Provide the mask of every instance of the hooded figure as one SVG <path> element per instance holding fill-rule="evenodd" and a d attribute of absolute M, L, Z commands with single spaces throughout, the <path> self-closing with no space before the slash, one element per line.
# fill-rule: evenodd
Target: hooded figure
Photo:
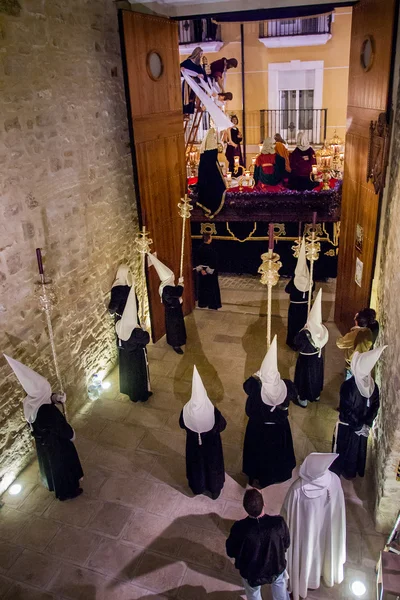
<path fill-rule="evenodd" d="M 289 528 L 291 543 L 287 553 L 287 569 L 289 576 L 289 588 L 293 595 L 293 600 L 308 597 L 308 589 L 319 589 L 321 576 L 325 585 L 330 587 L 343 581 L 343 567 L 346 560 L 346 524 L 344 496 L 339 478 L 328 469 L 338 454 L 322 453 L 311 453 L 304 461 L 300 468 L 299 477 L 291 486 L 284 501 L 281 513 Z"/>
<path fill-rule="evenodd" d="M 182 308 L 183 301 L 182 297 L 184 289 L 183 282 L 183 277 L 179 279 L 179 285 L 174 286 L 175 278 L 174 273 L 153 254 L 148 254 L 149 263 L 154 266 L 161 281 L 159 288 L 160 297 L 165 309 L 165 323 L 167 343 L 179 354 L 184 354 L 181 348 L 186 342 L 186 331 Z"/>
<path fill-rule="evenodd" d="M 277 363 L 277 337 L 275 336 L 258 372 L 245 381 L 243 388 L 248 397 L 246 404 L 246 413 L 249 418 L 246 430 L 243 453 L 243 471 L 249 478 L 250 486 L 258 481 L 257 487 L 263 488 L 290 479 L 296 463 L 290 426 L 288 419 L 289 413 L 289 403 L 296 400 L 297 394 L 294 384 L 289 380 L 282 380 L 279 373 Z"/>
<path fill-rule="evenodd" d="M 198 172 L 197 195 L 197 205 L 201 207 L 208 218 L 212 218 L 219 213 L 223 206 L 225 201 L 226 185 L 218 160 L 218 145 L 217 136 L 214 128 L 210 128 L 202 142 L 200 149 L 200 159 Z"/>
<path fill-rule="evenodd" d="M 290 173 L 288 186 L 292 189 L 301 191 L 310 190 L 319 185 L 318 182 L 313 182 L 310 178 L 312 170 L 312 166 L 316 164 L 316 158 L 313 148 L 310 146 L 306 132 L 299 132 L 297 138 L 297 146 L 291 154 L 290 157 L 290 163 L 291 173 Z"/>
<path fill-rule="evenodd" d="M 203 55 L 203 51 L 201 47 L 196 47 L 190 56 L 180 64 L 181 72 L 183 71 L 194 78 L 198 84 L 202 81 L 207 82 L 207 75 L 201 63 L 201 59 Z M 182 82 L 182 91 L 183 113 L 189 115 L 194 113 L 196 98 L 196 94 L 184 79 Z"/>
<path fill-rule="evenodd" d="M 192 392 L 190 400 L 185 405 L 180 415 L 179 423 L 181 428 L 185 429 L 187 434 L 186 443 L 186 472 L 189 486 L 194 494 L 200 494 L 209 493 L 213 499 L 217 499 L 224 485 L 225 477 L 223 453 L 220 433 L 226 428 L 226 421 L 218 409 L 214 407 L 209 398 L 196 367 L 194 365 L 192 384 Z"/>
<path fill-rule="evenodd" d="M 339 419 L 335 431 L 333 441 L 333 448 L 339 455 L 332 468 L 334 472 L 348 479 L 358 476 L 364 477 L 365 470 L 368 435 L 373 422 L 377 415 L 380 406 L 379 395 L 379 388 L 372 377 L 371 372 L 386 346 L 382 346 L 363 353 L 355 352 L 351 362 L 351 370 L 353 375 L 341 385 L 340 392 Z"/>
<path fill-rule="evenodd" d="M 222 307 L 221 300 L 221 296 L 218 278 L 218 258 L 212 242 L 212 236 L 209 234 L 203 234 L 203 242 L 196 251 L 194 259 L 195 269 L 197 273 L 197 299 L 199 308 L 208 308 L 213 310 L 217 310 Z"/>
<path fill-rule="evenodd" d="M 109 313 L 115 317 L 115 321 L 118 321 L 121 317 L 125 307 L 131 287 L 134 285 L 132 274 L 128 265 L 126 264 L 121 264 L 118 268 L 116 277 L 112 285 L 110 302 L 108 307 Z"/>
<path fill-rule="evenodd" d="M 145 402 L 151 396 L 146 347 L 150 340 L 149 334 L 139 326 L 137 316 L 137 302 L 134 288 L 132 285 L 121 319 L 117 321 L 115 328 L 117 335 L 117 345 L 119 353 L 119 370 L 120 392 L 128 395 L 132 402 Z"/>
<path fill-rule="evenodd" d="M 275 142 L 273 138 L 265 138 L 261 152 L 257 157 L 255 165 L 254 176 L 255 183 L 260 187 L 262 185 L 275 186 L 282 181 L 285 173 L 285 159 L 280 155 L 276 153 L 275 146 Z"/>
<path fill-rule="evenodd" d="M 297 360 L 294 381 L 299 395 L 298 400 L 300 406 L 306 407 L 309 401 L 311 402 L 318 401 L 323 388 L 324 378 L 324 359 L 322 353 L 322 349 L 327 343 L 329 336 L 328 330 L 322 323 L 322 290 L 320 289 L 318 293 L 308 317 L 305 327 L 295 336 L 294 345 L 299 351 L 299 355 Z"/>
<path fill-rule="evenodd" d="M 307 319 L 309 290 L 310 282 L 309 280 L 310 276 L 306 260 L 305 241 L 303 236 L 294 276 L 286 286 L 285 290 L 290 296 L 290 302 L 288 312 L 288 326 L 286 344 L 294 350 L 296 350 L 294 339 L 301 329 L 305 326 Z"/>
<path fill-rule="evenodd" d="M 41 479 L 44 486 L 50 491 L 54 491 L 57 498 L 62 501 L 73 498 L 83 493 L 78 481 L 84 476 L 77 452 L 73 443 L 74 431 L 54 403 L 65 402 L 65 394 L 53 394 L 49 382 L 43 377 L 22 363 L 8 356 L 4 355 L 27 395 L 23 402 L 24 415 L 30 426 L 35 442 Z"/>

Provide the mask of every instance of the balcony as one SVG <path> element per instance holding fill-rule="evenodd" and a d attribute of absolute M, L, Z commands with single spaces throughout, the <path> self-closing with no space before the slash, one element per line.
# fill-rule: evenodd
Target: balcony
<path fill-rule="evenodd" d="M 203 18 L 199 19 L 187 19 L 179 22 L 179 50 L 181 55 L 191 54 L 197 46 L 201 46 L 205 53 L 210 53 L 217 52 L 222 48 L 223 44 L 221 40 L 221 34 L 220 25 L 214 22 L 213 18 Z"/>
<path fill-rule="evenodd" d="M 260 140 L 262 141 L 267 137 L 274 137 L 275 133 L 279 133 L 288 145 L 296 145 L 297 134 L 301 131 L 306 132 L 311 145 L 318 145 L 323 143 L 326 137 L 327 109 L 271 109 L 273 110 L 262 109 L 260 112 Z"/>
<path fill-rule="evenodd" d="M 266 48 L 272 48 L 324 45 L 331 39 L 332 12 L 328 14 L 312 17 L 305 17 L 290 19 L 271 20 L 260 22 L 259 40 Z"/>

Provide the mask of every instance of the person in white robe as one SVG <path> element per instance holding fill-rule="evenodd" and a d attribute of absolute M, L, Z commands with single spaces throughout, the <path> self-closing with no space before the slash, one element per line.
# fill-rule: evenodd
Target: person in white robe
<path fill-rule="evenodd" d="M 220 433 L 226 428 L 226 421 L 218 409 L 212 404 L 196 367 L 194 365 L 192 384 L 192 391 L 190 400 L 186 403 L 181 412 L 179 423 L 181 428 L 186 430 L 187 435 L 186 442 L 186 472 L 189 485 L 194 494 L 209 494 L 213 500 L 218 498 L 223 487 L 225 479 L 224 460 Z"/>
<path fill-rule="evenodd" d="M 346 560 L 346 522 L 344 496 L 339 477 L 328 469 L 338 455 L 334 453 L 311 453 L 304 461 L 300 468 L 299 477 L 291 486 L 284 501 L 281 513 L 289 528 L 291 543 L 287 555 L 287 567 L 290 583 L 289 588 L 293 595 L 293 600 L 307 597 L 308 589 L 319 589 L 321 576 L 327 588 L 342 583 L 344 575 L 344 564 Z"/>

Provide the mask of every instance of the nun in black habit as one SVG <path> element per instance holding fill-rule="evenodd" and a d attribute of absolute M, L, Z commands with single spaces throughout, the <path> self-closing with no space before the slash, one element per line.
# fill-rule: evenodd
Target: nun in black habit
<path fill-rule="evenodd" d="M 184 289 L 183 284 L 183 277 L 178 279 L 179 286 L 174 285 L 175 278 L 174 273 L 153 254 L 148 254 L 149 262 L 154 266 L 161 281 L 159 288 L 160 297 L 165 309 L 165 323 L 167 343 L 173 348 L 176 353 L 183 354 L 181 346 L 186 344 L 186 331 L 182 307 L 183 301 L 182 297 Z"/>
<path fill-rule="evenodd" d="M 197 273 L 197 293 L 198 307 L 216 310 L 222 307 L 218 276 L 217 254 L 212 245 L 212 236 L 209 234 L 204 234 L 202 243 L 197 250 L 195 258 L 195 269 Z"/>
<path fill-rule="evenodd" d="M 249 478 L 249 484 L 262 488 L 286 481 L 291 478 L 296 462 L 290 425 L 288 419 L 290 401 L 296 401 L 297 393 L 294 384 L 289 380 L 282 380 L 277 367 L 277 337 L 275 336 L 258 372 L 246 380 L 243 387 L 248 397 L 246 404 L 246 413 L 249 418 L 246 430 L 243 453 L 243 471 Z"/>
<path fill-rule="evenodd" d="M 150 340 L 150 335 L 139 326 L 137 318 L 137 301 L 134 286 L 132 286 L 121 319 L 117 321 L 115 327 L 118 339 L 117 343 L 119 354 L 119 368 L 120 392 L 128 395 L 132 402 L 145 402 L 151 395 L 146 347 Z"/>
<path fill-rule="evenodd" d="M 298 392 L 298 402 L 304 409 L 309 402 L 319 401 L 324 382 L 324 359 L 322 353 L 322 349 L 327 343 L 329 336 L 328 330 L 322 323 L 322 314 L 321 310 L 322 302 L 322 290 L 320 289 L 309 315 L 305 326 L 296 336 L 294 340 L 294 345 L 298 349 L 299 353 L 296 364 L 294 383 Z"/>
<path fill-rule="evenodd" d="M 371 372 L 383 351 L 388 346 L 382 346 L 363 353 L 355 352 L 351 362 L 351 371 L 353 375 L 341 385 L 340 392 L 339 420 L 336 426 L 332 447 L 339 456 L 330 469 L 338 475 L 343 475 L 346 479 L 354 478 L 358 475 L 363 478 L 365 471 L 367 448 L 367 443 L 370 429 L 377 414 L 380 406 L 379 395 L 379 388 L 372 377 Z"/>
<path fill-rule="evenodd" d="M 215 131 L 212 127 L 207 133 L 202 143 L 200 150 L 200 159 L 198 172 L 197 195 L 197 205 L 202 208 L 205 214 L 208 218 L 216 215 L 222 208 L 225 202 L 226 184 L 218 160 L 218 149 L 217 136 Z"/>
<path fill-rule="evenodd" d="M 35 442 L 41 479 L 44 486 L 50 491 L 54 491 L 56 498 L 62 501 L 74 498 L 80 495 L 84 491 L 80 487 L 80 479 L 84 476 L 76 449 L 73 443 L 75 436 L 74 431 L 56 405 L 65 402 L 65 394 L 53 394 L 49 382 L 43 377 L 22 363 L 8 356 L 4 355 L 22 386 L 27 394 L 23 402 L 24 415 L 31 429 Z"/>
<path fill-rule="evenodd" d="M 304 237 L 301 244 L 294 276 L 286 286 L 285 290 L 290 296 L 290 300 L 288 312 L 288 325 L 286 343 L 292 350 L 297 350 L 294 343 L 294 339 L 299 332 L 305 325 L 307 320 L 309 291 L 310 283 L 310 275 L 306 260 L 305 245 Z"/>
<path fill-rule="evenodd" d="M 184 406 L 179 419 L 180 427 L 186 430 L 186 472 L 189 486 L 194 494 L 209 494 L 212 499 L 217 499 L 224 485 L 225 475 L 223 453 L 220 433 L 226 428 L 226 421 L 218 409 L 213 406 L 208 396 L 196 367 L 194 366 L 192 385 L 192 394 L 190 400 Z"/>

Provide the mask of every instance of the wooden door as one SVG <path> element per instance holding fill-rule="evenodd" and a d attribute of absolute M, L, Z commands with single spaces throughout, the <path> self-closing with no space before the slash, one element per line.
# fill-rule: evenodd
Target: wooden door
<path fill-rule="evenodd" d="M 370 122 L 378 120 L 380 113 L 389 111 L 388 101 L 392 76 L 392 57 L 394 50 L 394 32 L 396 20 L 396 0 L 361 0 L 353 9 L 350 58 L 348 109 L 347 117 L 348 125 L 345 160 L 337 286 L 335 312 L 335 321 L 342 332 L 347 331 L 353 324 L 353 318 L 357 311 L 369 305 L 374 267 L 380 196 L 375 193 L 373 185 L 366 181 Z M 361 49 L 368 35 L 372 38 L 373 58 L 369 70 L 365 70 L 361 63 Z M 360 287 L 355 280 L 356 266 L 362 264 L 362 278 Z M 356 229 L 363 235 L 362 247 L 356 246 Z"/>
<path fill-rule="evenodd" d="M 153 241 L 152 249 L 160 260 L 173 270 L 177 280 L 179 273 L 182 222 L 177 206 L 186 189 L 186 172 L 179 62 L 178 23 L 165 18 L 127 11 L 121 11 L 120 18 L 127 92 L 132 135 L 136 193 L 141 227 L 145 225 Z M 165 332 L 164 311 L 158 291 L 159 279 L 152 267 L 148 272 L 148 285 L 153 341 L 157 341 Z M 194 308 L 193 284 L 191 262 L 191 242 L 189 222 L 186 226 L 185 265 L 184 271 L 185 285 L 183 310 L 186 315 Z M 152 73 L 152 63 L 155 67 Z"/>

